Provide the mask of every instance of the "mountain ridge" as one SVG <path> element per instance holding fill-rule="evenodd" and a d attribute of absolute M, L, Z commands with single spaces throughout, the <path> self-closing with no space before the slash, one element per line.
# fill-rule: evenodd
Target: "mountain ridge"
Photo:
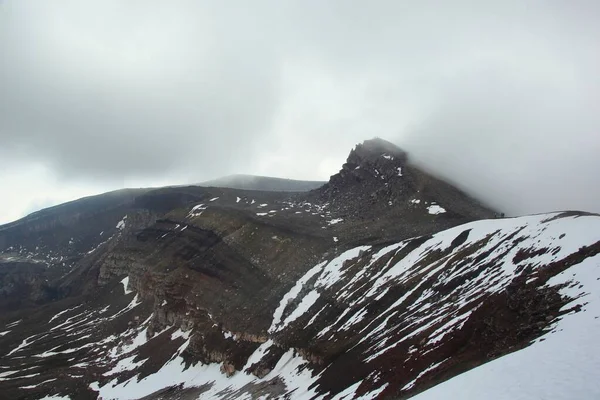
<path fill-rule="evenodd" d="M 243 174 L 234 174 L 212 180 L 206 181 L 198 184 L 198 186 L 218 187 L 225 188 L 247 190 L 272 191 L 295 192 L 302 192 L 318 188 L 327 182 L 321 181 L 298 180 L 294 179 L 255 175 Z"/>
<path fill-rule="evenodd" d="M 406 152 L 378 138 L 356 146 L 339 172 L 324 185 L 306 192 L 271 192 L 195 186 L 152 189 L 94 213 L 81 213 L 76 202 L 58 210 L 67 214 L 53 217 L 53 224 L 11 226 L 0 230 L 0 391 L 11 398 L 36 398 L 53 395 L 77 399 L 114 398 L 295 398 L 407 398 L 467 370 L 541 343 L 576 315 L 594 329 L 594 315 L 585 313 L 587 299 L 596 292 L 594 263 L 600 251 L 600 216 L 587 213 L 563 212 L 505 219 L 462 192 L 412 166 Z M 586 272 L 570 283 L 567 272 L 572 268 Z"/>

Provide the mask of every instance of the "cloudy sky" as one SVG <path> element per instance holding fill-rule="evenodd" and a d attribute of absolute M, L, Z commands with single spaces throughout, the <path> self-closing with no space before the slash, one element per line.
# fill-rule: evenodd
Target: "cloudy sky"
<path fill-rule="evenodd" d="M 66 200 L 117 188 L 197 182 L 233 173 L 250 173 L 304 179 L 326 179 L 338 170 L 350 149 L 358 142 L 378 135 L 410 151 L 414 160 L 511 215 L 560 209 L 579 209 L 600 212 L 600 3 L 594 0 L 498 1 L 367 1 L 333 0 L 248 1 L 56 0 L 2 0 L 0 4 L 0 224 L 37 209 Z"/>

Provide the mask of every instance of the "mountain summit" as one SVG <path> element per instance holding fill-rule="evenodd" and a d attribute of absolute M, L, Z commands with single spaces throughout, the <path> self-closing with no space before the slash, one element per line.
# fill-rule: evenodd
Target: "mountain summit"
<path fill-rule="evenodd" d="M 349 218 L 399 220 L 410 223 L 411 227 L 418 227 L 429 221 L 435 221 L 438 229 L 453 226 L 459 223 L 485 218 L 493 218 L 498 214 L 457 188 L 427 173 L 410 163 L 408 154 L 393 144 L 382 139 L 375 138 L 358 145 L 350 152 L 346 162 L 338 173 L 332 176 L 324 186 L 313 191 L 312 197 L 315 201 L 328 203 L 339 214 Z M 416 228 L 409 233 L 416 236 L 425 233 Z"/>
<path fill-rule="evenodd" d="M 598 398 L 600 387 L 596 382 L 600 305 L 599 296 L 600 215 L 568 212 L 502 219 L 463 192 L 413 166 L 405 152 L 381 139 L 370 140 L 355 147 L 340 170 L 325 185 L 306 192 L 281 192 L 193 186 L 116 192 L 64 204 L 0 227 L 0 397 L 10 399 L 293 399 L 403 399 L 416 395 L 422 398 L 511 398 L 511 391 L 489 391 L 489 387 L 516 388 L 527 398 Z M 567 391 L 556 386 L 565 376 L 577 383 Z"/>
<path fill-rule="evenodd" d="M 372 178 L 385 180 L 386 178 L 399 177 L 403 176 L 402 169 L 406 166 L 408 155 L 398 147 L 391 143 L 382 139 L 376 138 L 364 142 L 356 146 L 350 153 L 345 164 L 344 163 L 341 170 L 330 178 L 329 185 L 333 187 L 339 186 L 345 183 L 363 182 Z"/>
<path fill-rule="evenodd" d="M 357 145 L 350 153 L 347 160 L 350 168 L 361 165 L 361 163 L 370 161 L 373 162 L 377 161 L 379 157 L 384 157 L 390 159 L 390 157 L 402 162 L 406 162 L 408 157 L 407 153 L 394 144 L 381 138 L 374 138 Z"/>

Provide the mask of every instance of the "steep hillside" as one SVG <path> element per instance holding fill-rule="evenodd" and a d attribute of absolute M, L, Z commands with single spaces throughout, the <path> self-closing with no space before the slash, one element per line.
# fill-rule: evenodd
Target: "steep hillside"
<path fill-rule="evenodd" d="M 169 321 L 165 326 L 156 323 L 182 305 L 175 298 L 146 298 L 142 292 L 133 292 L 130 276 L 105 288 L 105 293 L 94 301 L 66 308 L 64 313 L 53 317 L 44 312 L 6 325 L 1 341 L 7 352 L 2 359 L 2 385 L 5 393 L 47 394 L 50 390 L 77 398 L 93 398 L 96 390 L 104 398 L 137 398 L 162 391 L 162 398 L 176 398 L 182 394 L 213 398 L 240 398 L 244 395 L 299 398 L 327 398 L 335 394 L 354 394 L 348 398 L 405 397 L 471 368 L 530 345 L 522 354 L 548 354 L 543 370 L 560 370 L 565 363 L 573 369 L 582 360 L 598 360 L 591 340 L 599 330 L 597 315 L 600 239 L 600 216 L 564 213 L 470 223 L 427 237 L 414 238 L 384 246 L 359 246 L 316 264 L 282 295 L 262 333 L 254 336 L 230 329 L 208 310 L 196 310 L 189 322 Z M 577 370 L 579 380 L 588 383 L 578 389 L 580 393 L 596 393 L 598 385 L 584 378 L 596 370 L 588 363 Z M 198 361 L 199 346 L 211 346 L 214 357 L 237 354 L 240 359 Z M 490 362 L 488 369 L 513 355 Z"/>
<path fill-rule="evenodd" d="M 591 377 L 598 358 L 591 338 L 598 333 L 596 303 L 599 293 L 600 216 L 573 212 L 504 219 L 458 190 L 412 166 L 405 152 L 378 138 L 355 147 L 341 171 L 324 186 L 305 193 L 274 192 L 204 187 L 176 187 L 142 191 L 128 200 L 90 213 L 84 200 L 43 212 L 50 225 L 24 221 L 0 228 L 5 241 L 0 248 L 0 380 L 0 398 L 39 399 L 50 394 L 72 399 L 196 399 L 301 399 L 406 398 L 416 395 L 426 398 L 457 398 L 437 389 L 447 387 L 460 398 L 472 392 L 486 398 L 485 377 L 490 380 L 496 364 L 502 372 L 519 362 L 536 362 L 529 355 L 546 360 L 542 372 L 556 375 L 565 368 L 556 358 L 560 356 L 578 376 L 580 398 L 593 398 L 599 387 Z M 500 373 L 506 385 L 540 385 L 544 378 L 530 369 L 539 380 Z M 480 378 L 481 385 L 464 386 L 471 373 Z M 550 399 L 562 399 L 556 390 Z"/>

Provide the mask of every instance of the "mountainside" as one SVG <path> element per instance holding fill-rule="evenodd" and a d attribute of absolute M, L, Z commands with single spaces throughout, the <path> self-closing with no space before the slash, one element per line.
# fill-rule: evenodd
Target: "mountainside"
<path fill-rule="evenodd" d="M 549 399 L 596 398 L 600 389 L 593 378 L 600 358 L 593 340 L 599 331 L 600 301 L 600 215 L 570 212 L 502 219 L 466 194 L 412 166 L 407 155 L 390 143 L 374 138 L 354 148 L 340 172 L 325 185 L 305 193 L 255 191 L 209 187 L 172 187 L 82 200 L 41 212 L 42 220 L 34 215 L 0 229 L 0 398 L 147 399 L 289 399 L 460 398 L 517 398 L 516 389 L 527 399 L 544 392 Z M 569 375 L 577 388 L 557 390 L 547 377 Z M 493 385 L 511 388 L 500 392 L 488 392 Z"/>

